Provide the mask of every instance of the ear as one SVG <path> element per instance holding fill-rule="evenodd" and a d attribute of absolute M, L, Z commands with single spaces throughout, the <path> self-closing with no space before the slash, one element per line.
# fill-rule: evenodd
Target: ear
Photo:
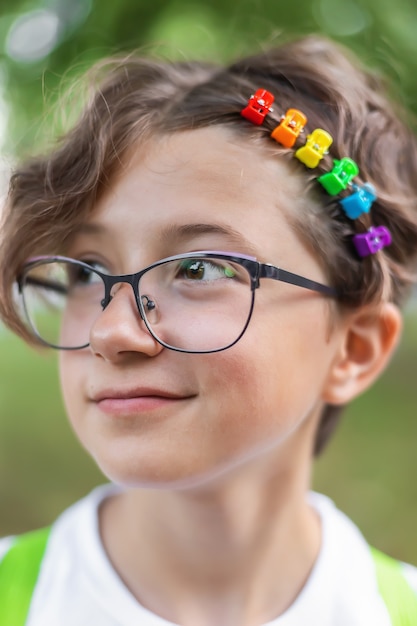
<path fill-rule="evenodd" d="M 347 316 L 344 322 L 337 351 L 329 372 L 324 391 L 323 398 L 326 403 L 337 405 L 346 404 L 371 386 L 374 381 L 378 378 L 388 363 L 400 338 L 402 327 L 402 318 L 399 310 L 393 303 L 384 303 L 376 308 L 361 310 Z"/>

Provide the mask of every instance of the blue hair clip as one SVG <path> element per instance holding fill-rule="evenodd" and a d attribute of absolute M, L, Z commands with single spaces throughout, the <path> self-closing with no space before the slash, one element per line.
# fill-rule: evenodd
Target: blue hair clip
<path fill-rule="evenodd" d="M 361 186 L 354 184 L 352 185 L 353 189 L 353 193 L 339 201 L 348 218 L 353 220 L 359 218 L 364 213 L 368 213 L 373 203 L 377 197 L 375 187 L 370 183 L 366 183 Z"/>

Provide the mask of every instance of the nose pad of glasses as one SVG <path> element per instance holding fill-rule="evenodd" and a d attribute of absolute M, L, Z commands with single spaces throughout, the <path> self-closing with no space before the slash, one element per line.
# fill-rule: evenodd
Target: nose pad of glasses
<path fill-rule="evenodd" d="M 102 311 L 103 310 L 108 306 L 112 299 L 112 297 L 110 294 L 109 296 L 104 298 L 100 301 L 100 306 L 102 307 Z"/>
<path fill-rule="evenodd" d="M 156 303 L 146 295 L 143 295 L 141 299 L 144 307 L 148 311 L 154 310 L 156 307 Z"/>
<path fill-rule="evenodd" d="M 150 296 L 146 295 L 142 295 L 141 300 L 146 319 L 148 320 L 148 322 L 153 324 L 157 322 L 159 318 L 159 311 L 156 302 Z"/>

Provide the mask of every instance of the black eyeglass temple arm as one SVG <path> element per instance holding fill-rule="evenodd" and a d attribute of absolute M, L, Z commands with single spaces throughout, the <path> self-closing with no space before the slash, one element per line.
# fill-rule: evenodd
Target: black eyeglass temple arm
<path fill-rule="evenodd" d="M 268 264 L 260 264 L 260 273 L 259 278 L 269 278 L 308 289 L 314 291 L 319 292 L 332 297 L 337 297 L 338 294 L 336 289 L 322 284 L 293 273 Z"/>

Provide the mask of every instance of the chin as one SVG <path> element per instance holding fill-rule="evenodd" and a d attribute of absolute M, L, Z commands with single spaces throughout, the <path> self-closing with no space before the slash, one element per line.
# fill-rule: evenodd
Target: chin
<path fill-rule="evenodd" d="M 221 462 L 217 460 L 210 463 L 203 463 L 201 457 L 196 464 L 187 463 L 177 458 L 171 462 L 166 458 L 159 456 L 159 461 L 155 455 L 141 455 L 137 454 L 128 459 L 126 455 L 117 458 L 95 459 L 103 474 L 113 483 L 125 489 L 141 489 L 175 491 L 208 491 L 219 488 L 229 480 L 235 478 L 245 471 L 247 465 L 252 463 L 254 459 L 234 459 Z"/>
<path fill-rule="evenodd" d="M 116 458 L 102 458 L 94 457 L 97 464 L 104 475 L 113 483 L 127 489 L 178 490 L 190 488 L 209 482 L 212 472 L 199 468 L 195 468 L 181 464 L 171 463 L 166 459 L 152 455 L 143 455 L 137 454 L 129 458 L 127 454 Z"/>

